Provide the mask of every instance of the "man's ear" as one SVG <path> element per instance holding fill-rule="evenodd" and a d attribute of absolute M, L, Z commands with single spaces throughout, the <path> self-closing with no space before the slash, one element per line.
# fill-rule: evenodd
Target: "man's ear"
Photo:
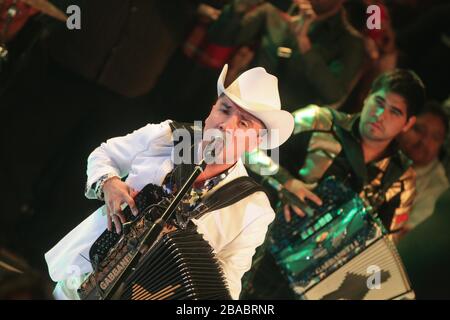
<path fill-rule="evenodd" d="M 264 140 L 267 139 L 268 139 L 267 134 L 267 130 L 264 125 L 264 129 L 260 130 L 260 132 L 257 137 L 257 146 L 259 147 Z"/>
<path fill-rule="evenodd" d="M 258 135 L 258 140 L 257 138 L 258 147 L 260 145 L 265 137 L 265 135 Z"/>
<path fill-rule="evenodd" d="M 411 116 L 408 120 L 404 127 L 403 126 L 402 132 L 406 132 L 410 130 L 414 125 L 415 124 L 417 119 L 416 116 Z"/>

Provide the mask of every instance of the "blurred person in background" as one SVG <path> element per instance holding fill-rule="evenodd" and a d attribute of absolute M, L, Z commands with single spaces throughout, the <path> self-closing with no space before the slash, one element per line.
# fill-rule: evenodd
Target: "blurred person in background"
<path fill-rule="evenodd" d="M 440 160 L 443 155 L 443 146 L 448 134 L 449 124 L 449 118 L 437 102 L 429 102 L 423 112 L 419 115 L 413 128 L 399 137 L 400 147 L 413 162 L 413 167 L 416 172 L 416 190 L 417 194 L 414 201 L 408 222 L 405 227 L 407 231 L 416 227 L 430 217 L 434 209 L 436 201 L 441 194 L 449 187 L 449 182 L 447 178 L 445 170 Z"/>
<path fill-rule="evenodd" d="M 361 112 L 360 108 L 363 104 L 364 99 L 370 90 L 370 86 L 374 79 L 384 72 L 395 69 L 397 65 L 398 55 L 398 51 L 395 42 L 395 32 L 392 27 L 392 23 L 389 11 L 383 0 L 350 0 L 345 2 L 345 6 L 351 24 L 363 35 L 366 53 L 368 57 L 364 65 L 364 70 L 360 80 L 349 95 L 340 108 L 340 110 L 350 113 Z M 380 18 L 380 29 L 368 29 L 367 23 L 374 11 L 368 13 L 367 10 L 370 5 L 375 5 L 379 8 Z"/>
<path fill-rule="evenodd" d="M 263 66 L 279 77 L 281 96 L 288 110 L 292 111 L 309 104 L 330 105 L 337 107 L 347 95 L 360 77 L 365 56 L 364 42 L 361 34 L 352 27 L 348 21 L 342 0 L 296 0 L 288 12 L 284 12 L 270 3 L 264 3 L 248 13 L 242 18 L 240 31 L 236 40 L 237 45 L 247 47 L 255 52 L 249 64 Z M 232 63 L 232 74 L 238 74 L 245 64 L 239 63 Z"/>

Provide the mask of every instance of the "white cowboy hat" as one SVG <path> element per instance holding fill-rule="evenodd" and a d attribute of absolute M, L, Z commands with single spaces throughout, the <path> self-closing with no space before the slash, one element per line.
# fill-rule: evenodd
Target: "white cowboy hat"
<path fill-rule="evenodd" d="M 262 149 L 272 149 L 277 147 L 284 143 L 290 136 L 294 128 L 294 119 L 291 113 L 281 109 L 280 99 L 278 89 L 278 78 L 266 72 L 265 68 L 259 67 L 250 69 L 241 74 L 230 86 L 224 89 L 224 84 L 228 68 L 227 63 L 222 70 L 217 83 L 218 96 L 224 94 L 240 107 L 262 121 L 266 127 L 267 131 L 267 137 L 264 137 L 262 142 L 259 147 Z"/>

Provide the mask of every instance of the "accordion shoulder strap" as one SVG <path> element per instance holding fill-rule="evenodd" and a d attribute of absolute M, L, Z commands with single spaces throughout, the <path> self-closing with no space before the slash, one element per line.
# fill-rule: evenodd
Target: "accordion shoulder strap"
<path fill-rule="evenodd" d="M 247 176 L 243 176 L 233 180 L 223 186 L 217 190 L 210 196 L 206 198 L 201 207 L 193 217 L 197 218 L 208 212 L 217 210 L 231 205 L 243 199 L 256 192 L 260 191 L 267 192 L 264 188 L 252 178 Z M 199 129 L 195 127 L 190 123 L 184 123 L 173 121 L 171 124 L 172 131 L 179 129 L 186 129 L 193 133 Z M 188 173 L 192 172 L 192 168 L 183 168 L 183 171 Z"/>
<path fill-rule="evenodd" d="M 217 190 L 210 196 L 206 198 L 197 214 L 194 215 L 194 218 L 198 218 L 209 212 L 221 209 L 229 206 L 247 197 L 256 192 L 261 191 L 267 193 L 263 186 L 258 183 L 252 178 L 247 176 L 243 176 L 233 180 L 223 186 Z"/>

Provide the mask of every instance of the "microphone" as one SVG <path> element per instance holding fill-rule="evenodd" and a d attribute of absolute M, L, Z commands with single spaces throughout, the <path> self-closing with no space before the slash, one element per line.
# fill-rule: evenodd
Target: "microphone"
<path fill-rule="evenodd" d="M 203 153 L 203 158 L 202 162 L 204 161 L 208 164 L 215 162 L 215 157 L 222 152 L 224 145 L 224 137 L 222 133 L 220 132 L 215 132 L 211 137 L 211 139 L 206 146 Z"/>

